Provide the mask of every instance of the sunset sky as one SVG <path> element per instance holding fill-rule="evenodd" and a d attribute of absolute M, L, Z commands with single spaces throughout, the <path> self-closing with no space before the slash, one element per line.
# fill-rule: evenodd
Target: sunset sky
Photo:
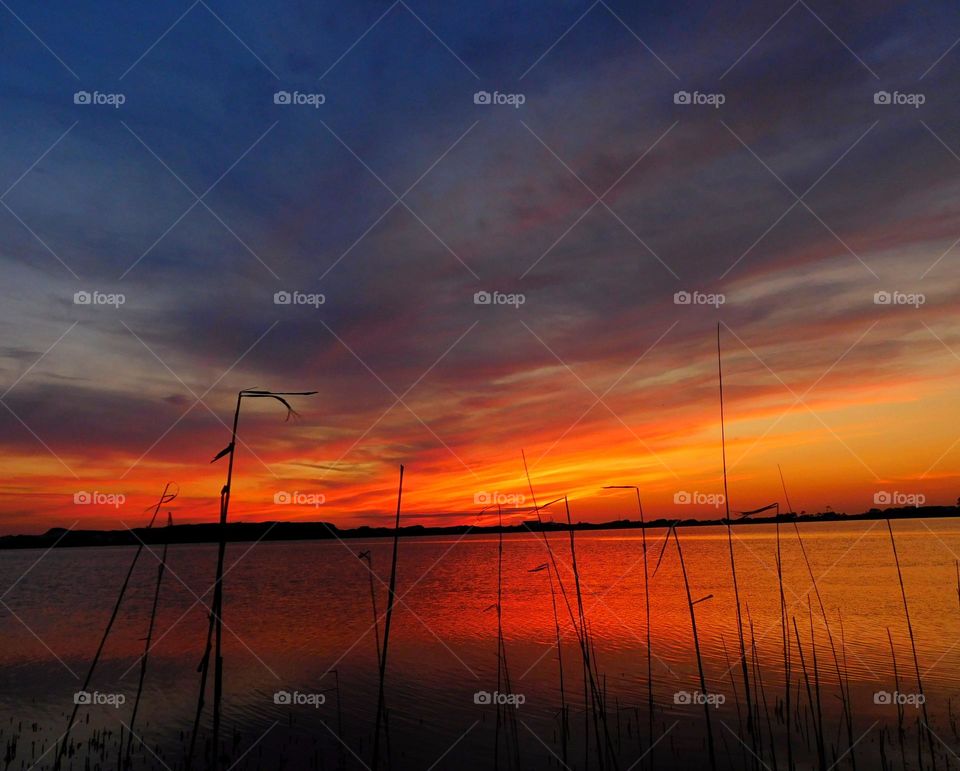
<path fill-rule="evenodd" d="M 141 524 L 167 480 L 180 486 L 176 521 L 212 521 L 226 468 L 209 460 L 227 444 L 237 390 L 252 387 L 320 392 L 295 402 L 301 417 L 286 423 L 282 406 L 262 400 L 243 406 L 232 518 L 326 520 L 342 526 L 388 523 L 395 501 L 398 464 L 406 464 L 404 512 L 408 523 L 475 523 L 483 493 L 527 494 L 520 450 L 525 451 L 538 498 L 569 494 L 575 519 L 600 521 L 637 514 L 630 496 L 602 485 L 640 484 L 647 516 L 717 517 L 715 506 L 675 503 L 679 493 L 722 493 L 715 325 L 721 324 L 731 507 L 742 511 L 782 499 L 778 463 L 796 510 L 864 512 L 882 494 L 922 495 L 928 504 L 954 504 L 960 494 L 960 44 L 960 7 L 945 3 L 757 3 L 491 2 L 473 8 L 438 2 L 354 2 L 330 12 L 306 3 L 279 13 L 266 3 L 82 3 L 57 10 L 17 1 L 0 10 L 0 452 L 0 534 Z M 75 303 L 77 291 L 124 295 L 120 306 Z M 322 304 L 275 304 L 277 291 L 324 295 Z M 522 294 L 522 305 L 476 303 L 482 291 Z M 80 491 L 124 496 L 123 505 L 74 503 Z M 722 305 L 677 303 L 677 292 L 722 294 Z M 325 497 L 322 506 L 275 504 L 283 492 Z M 476 91 L 522 96 L 522 104 L 476 104 Z M 722 104 L 684 104 L 677 92 L 722 96 Z M 304 104 L 274 103 L 277 91 L 309 97 Z"/>

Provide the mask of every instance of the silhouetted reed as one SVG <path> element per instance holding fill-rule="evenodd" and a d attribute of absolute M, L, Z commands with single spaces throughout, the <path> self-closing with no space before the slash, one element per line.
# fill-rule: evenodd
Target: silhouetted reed
<path fill-rule="evenodd" d="M 157 579 L 151 609 L 150 617 L 145 640 L 144 651 L 141 657 L 137 690 L 128 728 L 128 739 L 125 756 L 129 767 L 132 742 L 135 735 L 134 728 L 145 680 L 149 653 L 151 648 L 152 640 L 159 600 L 161 586 L 166 567 L 167 556 L 168 552 L 169 538 L 165 538 L 163 546 L 162 554 L 157 571 Z M 172 526 L 172 514 L 168 513 L 167 529 Z"/>
<path fill-rule="evenodd" d="M 367 565 L 372 610 L 374 622 L 375 639 L 377 656 L 378 668 L 381 658 L 381 651 L 379 627 L 379 617 L 377 608 L 376 595 L 374 580 L 375 574 L 372 565 L 372 557 L 371 550 L 366 550 L 358 553 L 358 558 L 362 561 L 366 561 Z"/>
<path fill-rule="evenodd" d="M 80 691 L 84 692 L 88 691 L 94 673 L 117 616 L 134 570 L 145 546 L 144 542 L 138 538 L 139 543 L 120 589 L 119 593 L 95 654 L 82 685 Z M 70 734 L 76 720 L 80 705 L 80 700 L 75 698 L 74 706 L 66 730 L 60 740 L 60 746 L 56 754 L 53 767 L 55 771 L 59 771 L 70 741 Z M 146 528 L 152 528 L 161 507 L 175 499 L 178 493 L 169 493 L 171 483 L 167 482 Z"/>
<path fill-rule="evenodd" d="M 568 720 L 568 707 L 566 701 L 560 625 L 556 599 L 556 593 L 551 566 L 548 562 L 542 564 L 528 572 L 537 572 L 546 571 L 550 590 L 553 616 L 554 620 L 558 665 L 559 688 L 561 705 L 560 714 L 560 725 L 562 761 L 565 767 L 567 763 L 569 725 Z"/>
<path fill-rule="evenodd" d="M 676 527 L 671 527 L 677 549 L 687 600 L 691 623 L 703 703 L 707 735 L 709 758 L 712 771 L 716 771 L 717 767 L 713 737 L 709 702 L 707 698 L 708 691 L 706 683 L 699 637 L 696 624 L 695 605 L 711 598 L 711 594 L 694 601 L 691 596 L 689 582 L 682 551 Z"/>
<path fill-rule="evenodd" d="M 232 426 L 230 443 L 212 459 L 211 464 L 226 456 L 229 458 L 226 481 L 220 492 L 219 538 L 213 600 L 205 650 L 200 666 L 201 684 L 197 710 L 186 767 L 190 771 L 200 717 L 204 704 L 204 695 L 211 651 L 214 653 L 214 677 L 213 722 L 211 744 L 212 761 L 211 765 L 214 770 L 219 769 L 221 757 L 219 739 L 222 706 L 223 672 L 222 642 L 223 580 L 226 545 L 226 529 L 232 485 L 238 426 L 243 398 L 265 398 L 279 401 L 287 409 L 285 421 L 298 415 L 285 397 L 315 395 L 317 391 L 289 392 L 276 392 L 259 389 L 245 389 L 238 392 Z M 213 652 L 211 648 L 211 634 L 213 638 Z"/>
<path fill-rule="evenodd" d="M 497 661 L 498 665 L 497 676 L 497 692 L 501 693 L 501 688 L 505 688 L 507 693 L 512 693 L 512 689 L 503 632 L 502 608 L 503 544 L 502 516 L 501 507 L 497 503 L 498 526 L 497 601 L 496 605 L 497 621 Z M 520 769 L 519 739 L 515 709 L 503 704 L 498 700 L 496 707 L 495 769 L 499 769 L 499 735 L 502 724 L 507 730 L 507 743 L 508 756 L 513 760 L 515 769 Z"/>
<path fill-rule="evenodd" d="M 912 624 L 895 540 L 889 518 L 886 519 L 887 525 L 894 557 L 904 610 L 915 670 L 919 699 L 923 715 L 923 722 L 929 749 L 931 766 L 936 771 L 936 757 L 933 732 L 930 727 L 921 675 Z"/>
<path fill-rule="evenodd" d="M 581 652 L 581 660 L 584 679 L 585 767 L 589 765 L 589 725 L 592 717 L 597 744 L 598 763 L 603 770 L 606 756 L 616 768 L 612 741 L 609 734 L 606 714 L 602 707 L 603 701 L 591 662 L 591 646 L 583 606 L 579 572 L 576 561 L 575 539 L 568 501 L 565 495 L 541 506 L 537 504 L 524 453 L 521 449 L 524 468 L 544 544 L 546 548 L 574 629 Z M 562 500 L 565 505 L 577 602 L 577 611 L 575 615 L 563 581 L 557 568 L 556 556 L 544 529 L 540 511 Z"/>
<path fill-rule="evenodd" d="M 898 740 L 903 767 L 906 768 L 905 733 L 904 722 L 904 706 L 898 698 L 896 702 L 898 722 Z M 900 693 L 900 682 L 897 664 L 896 654 L 891 633 L 888 626 L 887 633 L 891 655 L 894 679 L 895 692 Z"/>
<path fill-rule="evenodd" d="M 827 612 L 819 588 L 819 584 L 812 568 L 798 524 L 794 519 L 793 525 L 802 556 L 816 596 L 830 646 L 840 693 L 842 712 L 846 729 L 848 753 L 852 769 L 856 769 L 856 758 L 853 728 L 853 720 L 852 703 L 841 672 L 839 659 Z M 789 513 L 794 513 L 787 491 L 782 469 L 778 463 L 778 471 L 785 500 Z"/>
<path fill-rule="evenodd" d="M 720 324 L 717 323 L 717 359 L 720 409 L 721 439 L 724 496 L 728 545 L 735 604 L 739 647 L 739 660 L 744 686 L 745 699 L 747 711 L 747 729 L 751 742 L 751 752 L 755 758 L 757 746 L 753 723 L 751 691 L 746 656 L 740 598 L 732 536 L 732 526 L 730 512 L 725 444 L 723 384 L 720 341 Z"/>
<path fill-rule="evenodd" d="M 647 759 L 648 767 L 652 769 L 654 765 L 654 701 L 652 667 L 651 620 L 649 587 L 650 579 L 648 561 L 648 548 L 646 536 L 646 528 L 641 497 L 638 486 L 626 485 L 610 485 L 603 489 L 633 489 L 636 495 L 641 525 L 641 532 L 644 572 L 644 585 L 646 649 L 648 708 L 648 742 Z"/>
<path fill-rule="evenodd" d="M 385 680 L 388 655 L 389 636 L 396 595 L 396 578 L 398 559 L 399 534 L 404 468 L 401 463 L 400 470 L 392 556 L 390 580 L 388 590 L 388 600 L 385 618 L 382 653 L 379 664 L 378 698 L 375 725 L 372 770 L 377 771 L 379 762 L 379 756 L 381 725 L 381 721 L 385 722 Z"/>

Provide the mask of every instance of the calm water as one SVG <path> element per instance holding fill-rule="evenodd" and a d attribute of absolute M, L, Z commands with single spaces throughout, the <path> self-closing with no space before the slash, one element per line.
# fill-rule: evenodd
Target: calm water
<path fill-rule="evenodd" d="M 370 760 L 377 678 L 369 573 L 356 552 L 369 549 L 378 578 L 388 581 L 391 541 L 230 544 L 225 585 L 224 750 L 238 768 L 363 768 Z M 402 539 L 386 689 L 393 768 L 493 768 L 496 707 L 475 703 L 475 692 L 497 690 L 496 640 L 497 538 L 487 537 Z M 0 552 L 0 587 L 12 586 L 0 606 L 0 731 L 10 768 L 51 768 L 54 752 L 43 754 L 61 734 L 134 552 L 133 548 Z M 897 706 L 875 702 L 876 691 L 895 691 L 887 629 L 892 635 L 904 699 L 917 693 L 916 677 L 889 536 L 884 521 L 799 526 L 830 621 L 838 656 L 852 696 L 857 759 L 863 768 L 880 768 L 881 729 L 888 730 L 885 750 L 893 768 L 903 765 L 896 737 Z M 639 530 L 576 535 L 585 609 L 607 702 L 608 724 L 621 769 L 631 766 L 648 747 L 643 557 Z M 135 729 L 148 745 L 134 757 L 137 768 L 181 768 L 196 702 L 207 610 L 216 557 L 215 545 L 170 546 L 144 693 Z M 521 766 L 560 769 L 559 680 L 549 573 L 529 571 L 549 559 L 540 535 L 504 537 L 503 621 L 512 691 L 525 701 L 515 710 Z M 960 521 L 894 522 L 930 720 L 943 754 L 960 751 L 950 699 L 960 684 L 960 619 L 955 562 L 960 551 Z M 704 708 L 675 694 L 700 691 L 686 596 L 675 545 L 671 542 L 651 586 L 655 710 L 656 768 L 684 768 L 706 759 Z M 694 600 L 713 594 L 695 607 L 708 691 L 725 702 L 711 712 L 720 768 L 743 767 L 746 751 L 738 739 L 743 686 L 737 663 L 738 640 L 725 529 L 680 529 L 680 539 Z M 126 696 L 125 705 L 83 707 L 73 737 L 80 745 L 66 767 L 117 767 L 117 740 L 129 721 L 158 566 L 159 547 L 156 555 L 144 551 L 90 690 Z M 775 708 L 785 691 L 774 526 L 734 528 L 740 598 L 749 611 L 771 723 L 762 720 L 767 763 L 771 730 L 783 765 L 786 729 Z M 781 527 L 786 601 L 796 622 L 811 683 L 819 680 L 829 762 L 848 748 L 841 726 L 836 671 L 827 634 L 793 526 Z M 569 615 L 559 595 L 566 698 L 570 706 L 569 768 L 584 768 L 583 669 Z M 797 767 L 816 767 L 810 713 L 794 632 L 791 626 Z M 568 537 L 554 533 L 549 539 L 574 604 Z M 916 706 L 905 704 L 906 762 L 916 764 Z M 323 704 L 276 704 L 276 691 L 322 694 Z M 665 533 L 648 532 L 652 572 Z M 386 588 L 376 579 L 378 610 L 385 611 Z"/>

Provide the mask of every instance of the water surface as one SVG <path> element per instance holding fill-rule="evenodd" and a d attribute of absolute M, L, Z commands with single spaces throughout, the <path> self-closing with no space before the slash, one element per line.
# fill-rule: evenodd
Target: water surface
<path fill-rule="evenodd" d="M 224 616 L 224 751 L 237 768 L 362 768 L 369 764 L 378 678 L 369 573 L 357 552 L 370 549 L 378 611 L 385 612 L 392 542 L 381 540 L 240 543 L 228 545 Z M 495 764 L 496 707 L 475 703 L 475 693 L 497 691 L 497 536 L 402 538 L 386 688 L 393 767 L 487 769 Z M 793 525 L 780 526 L 784 590 L 789 613 L 795 748 L 801 767 L 815 758 L 811 711 L 795 638 L 798 632 L 811 685 L 818 682 L 831 758 L 848 749 L 841 727 L 836 668 L 849 683 L 858 761 L 879 768 L 881 730 L 887 730 L 885 752 L 902 764 L 897 736 L 898 708 L 874 694 L 896 691 L 888 632 L 892 637 L 903 699 L 919 693 L 902 599 L 885 521 L 799 525 L 830 625 L 837 662 Z M 0 586 L 11 586 L 0 606 L 0 718 L 11 768 L 52 767 L 51 743 L 61 735 L 135 549 L 114 547 L 0 552 Z M 642 533 L 630 530 L 577 533 L 576 550 L 584 606 L 606 702 L 608 730 L 622 769 L 637 761 L 648 748 L 646 634 Z M 216 555 L 215 545 L 171 545 L 136 732 L 148 746 L 134 754 L 134 768 L 181 768 L 196 703 Z M 502 621 L 512 692 L 524 698 L 514 713 L 523 768 L 561 767 L 559 668 L 549 571 L 530 572 L 552 558 L 540 535 L 504 536 Z M 950 699 L 960 684 L 960 622 L 956 566 L 960 545 L 960 522 L 940 519 L 893 523 L 929 717 L 945 753 L 960 749 L 952 724 Z M 746 755 L 745 706 L 726 529 L 710 527 L 679 529 L 692 598 L 695 612 L 708 692 L 723 699 L 711 719 L 721 767 L 740 767 Z M 656 768 L 683 768 L 706 761 L 704 707 L 685 703 L 684 694 L 701 691 L 685 587 L 672 539 L 650 584 Z M 87 756 L 115 768 L 118 737 L 129 723 L 161 548 L 152 546 L 141 558 L 90 690 L 126 696 L 125 705 L 83 707 L 72 738 L 82 743 L 70 762 L 81 769 Z M 775 526 L 734 527 L 734 549 L 751 672 L 760 674 L 771 722 L 762 719 L 764 752 L 769 753 L 770 734 L 782 758 L 787 732 L 775 709 L 785 694 Z M 564 597 L 557 588 L 566 702 L 571 706 L 567 766 L 584 768 L 584 690 L 581 657 Z M 577 614 L 568 535 L 550 534 L 550 543 L 573 613 Z M 908 702 L 905 708 L 907 762 L 916 763 L 916 721 L 922 712 Z M 324 703 L 277 704 L 277 691 L 320 694 Z M 663 547 L 664 530 L 647 531 L 651 574 Z M 210 711 L 205 712 L 201 741 L 208 741 Z M 15 757 L 7 743 L 17 737 Z"/>

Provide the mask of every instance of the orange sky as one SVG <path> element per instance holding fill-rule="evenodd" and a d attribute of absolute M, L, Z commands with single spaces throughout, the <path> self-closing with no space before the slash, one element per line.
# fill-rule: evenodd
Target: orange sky
<path fill-rule="evenodd" d="M 620 359 L 582 370 L 556 361 L 510 374 L 479 389 L 453 390 L 425 382 L 420 393 L 392 409 L 364 435 L 390 403 L 337 425 L 325 424 L 323 382 L 318 396 L 295 399 L 301 417 L 285 423 L 280 404 L 250 401 L 243 405 L 231 517 L 238 520 L 290 519 L 331 521 L 341 526 L 388 522 L 395 504 L 397 463 L 407 465 L 403 507 L 407 523 L 475 523 L 482 492 L 529 498 L 519 453 L 525 450 L 539 501 L 568 494 L 575 519 L 600 521 L 637 515 L 630 495 L 599 490 L 605 484 L 637 484 L 642 488 L 647 517 L 713 518 L 723 508 L 675 503 L 677 493 L 722 493 L 719 417 L 713 331 L 704 323 L 701 341 L 671 346 L 669 334 L 632 369 Z M 960 361 L 930 332 L 909 318 L 875 322 L 861 319 L 830 329 L 830 346 L 812 350 L 807 340 L 774 340 L 731 327 L 724 329 L 729 485 L 733 510 L 751 509 L 782 498 L 776 466 L 782 464 L 795 509 L 858 512 L 872 508 L 877 492 L 923 494 L 928 504 L 953 504 L 960 492 L 956 470 L 960 454 L 956 433 L 960 409 L 954 396 Z M 82 441 L 65 450 L 25 441 L 6 465 L 1 504 L 5 532 L 39 532 L 51 526 L 112 527 L 143 525 L 146 509 L 168 479 L 180 485 L 181 494 L 173 509 L 177 522 L 211 521 L 227 465 L 208 461 L 227 443 L 232 396 L 222 390 L 206 410 L 196 406 L 197 426 L 150 426 L 160 440 L 149 452 L 85 451 Z M 76 491 L 124 495 L 123 504 L 73 504 Z M 890 347 L 892 339 L 908 342 L 912 357 L 886 362 L 876 354 Z M 290 504 L 274 504 L 277 492 L 313 496 Z"/>

